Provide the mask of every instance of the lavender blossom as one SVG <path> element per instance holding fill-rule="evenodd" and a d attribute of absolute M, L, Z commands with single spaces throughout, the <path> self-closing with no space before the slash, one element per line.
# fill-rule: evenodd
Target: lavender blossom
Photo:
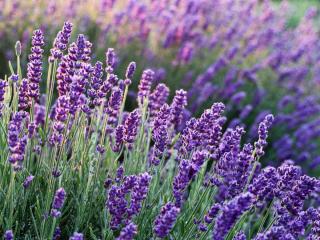
<path fill-rule="evenodd" d="M 132 190 L 130 207 L 128 209 L 128 214 L 130 217 L 135 215 L 139 213 L 141 209 L 142 205 L 142 202 L 147 196 L 149 185 L 152 177 L 146 172 L 141 174 L 140 174 L 137 179 L 137 181 L 135 185 Z"/>
<path fill-rule="evenodd" d="M 136 69 L 136 63 L 134 62 L 130 62 L 130 63 L 127 68 L 125 76 L 126 77 L 125 82 L 125 83 L 127 86 L 131 84 L 131 81 L 133 77 L 134 73 Z"/>
<path fill-rule="evenodd" d="M 111 126 L 115 125 L 117 123 L 118 115 L 121 106 L 123 95 L 123 91 L 119 88 L 114 88 L 107 104 L 105 107 L 105 112 L 107 115 L 108 125 Z"/>
<path fill-rule="evenodd" d="M 139 110 L 136 109 L 128 115 L 127 119 L 125 121 L 124 126 L 125 130 L 124 135 L 124 141 L 126 142 L 126 146 L 127 146 L 129 150 L 131 150 L 135 141 L 138 131 L 140 120 L 141 116 L 140 115 Z"/>
<path fill-rule="evenodd" d="M 84 237 L 82 233 L 74 232 L 73 236 L 70 237 L 69 240 L 84 240 Z"/>
<path fill-rule="evenodd" d="M 5 240 L 13 240 L 14 238 L 13 231 L 11 230 L 6 230 L 3 237 L 4 237 Z"/>
<path fill-rule="evenodd" d="M 27 136 L 25 135 L 20 136 L 23 131 L 24 127 L 24 121 L 28 118 L 28 114 L 25 112 L 21 111 L 14 114 L 10 122 L 9 121 L 8 134 L 8 141 L 10 154 L 9 159 L 9 161 L 13 166 L 16 171 L 21 170 L 22 166 L 22 163 L 24 159 L 26 144 L 27 146 Z"/>
<path fill-rule="evenodd" d="M 176 207 L 173 203 L 169 202 L 167 204 L 162 207 L 160 213 L 157 217 L 154 222 L 154 228 L 153 230 L 156 236 L 160 238 L 165 238 L 169 233 L 173 227 L 178 215 L 180 211 L 180 209 Z"/>
<path fill-rule="evenodd" d="M 176 91 L 176 94 L 171 105 L 173 117 L 172 122 L 175 126 L 179 126 L 180 122 L 181 124 L 182 117 L 182 113 L 187 104 L 187 92 L 181 89 Z"/>
<path fill-rule="evenodd" d="M 135 235 L 137 234 L 137 226 L 131 222 L 129 222 L 122 230 L 120 233 L 119 237 L 115 239 L 120 240 L 133 240 Z"/>
<path fill-rule="evenodd" d="M 26 189 L 29 187 L 34 178 L 34 177 L 35 176 L 31 175 L 27 177 L 23 183 L 23 187 Z"/>
<path fill-rule="evenodd" d="M 115 64 L 115 57 L 116 59 L 115 53 L 113 48 L 108 48 L 107 52 L 106 53 L 106 61 L 107 65 L 106 72 L 108 72 L 110 74 L 113 72 Z"/>
<path fill-rule="evenodd" d="M 56 191 L 52 205 L 52 209 L 51 212 L 52 217 L 56 218 L 60 217 L 61 213 L 60 210 L 63 206 L 64 202 L 65 202 L 66 194 L 65 190 L 62 188 L 60 188 Z"/>
<path fill-rule="evenodd" d="M 258 131 L 259 137 L 258 141 L 256 142 L 255 143 L 255 147 L 256 155 L 259 157 L 263 156 L 264 154 L 263 148 L 267 145 L 266 138 L 267 140 L 268 134 L 268 130 L 270 127 L 274 119 L 273 115 L 269 114 L 264 119 L 259 125 Z"/>
<path fill-rule="evenodd" d="M 35 30 L 32 39 L 32 44 L 31 53 L 29 56 L 29 60 L 27 74 L 28 79 L 29 83 L 29 97 L 34 99 L 35 102 L 38 102 L 40 97 L 40 84 L 42 73 L 42 57 L 43 49 L 41 48 L 44 44 L 44 37 L 41 31 L 42 30 Z"/>
<path fill-rule="evenodd" d="M 225 204 L 222 209 L 221 212 L 217 218 L 216 223 L 213 230 L 213 239 L 216 240 L 223 240 L 224 238 L 227 234 L 244 212 L 246 212 L 251 207 L 253 200 L 253 195 L 249 193 L 243 193 L 238 196 Z"/>
<path fill-rule="evenodd" d="M 121 149 L 124 141 L 124 135 L 125 129 L 123 125 L 118 125 L 115 130 L 115 142 L 113 147 L 112 148 L 113 151 L 116 152 L 120 152 Z"/>
<path fill-rule="evenodd" d="M 143 103 L 145 98 L 148 98 L 150 94 L 151 85 L 152 85 L 154 78 L 154 71 L 150 70 L 152 69 L 148 69 L 143 72 L 143 73 L 140 81 L 138 95 L 138 102 L 141 106 Z"/>
<path fill-rule="evenodd" d="M 54 41 L 54 48 L 50 50 L 51 54 L 51 55 L 49 59 L 52 63 L 55 60 L 61 59 L 64 50 L 65 51 L 67 49 L 67 45 L 69 41 L 71 35 L 72 29 L 72 23 L 68 22 L 65 22 L 63 27 L 61 31 L 59 31 Z"/>
<path fill-rule="evenodd" d="M 4 106 L 4 97 L 8 83 L 5 81 L 0 79 L 0 119 L 2 116 L 2 110 Z"/>
<path fill-rule="evenodd" d="M 155 117 L 161 106 L 166 103 L 167 99 L 169 95 L 169 88 L 164 84 L 158 84 L 155 90 L 150 94 L 149 101 L 149 111 L 150 117 L 151 119 Z"/>
<path fill-rule="evenodd" d="M 21 110 L 27 110 L 27 109 L 30 105 L 30 99 L 28 94 L 29 92 L 29 84 L 27 79 L 22 79 L 21 83 L 19 87 L 18 100 L 18 109 Z"/>

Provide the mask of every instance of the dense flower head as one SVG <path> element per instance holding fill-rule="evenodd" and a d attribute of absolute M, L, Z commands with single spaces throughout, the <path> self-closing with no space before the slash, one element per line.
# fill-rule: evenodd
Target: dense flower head
<path fill-rule="evenodd" d="M 73 25 L 69 22 L 65 22 L 63 27 L 61 31 L 59 31 L 54 41 L 54 48 L 50 50 L 51 54 L 51 57 L 48 59 L 51 61 L 58 59 L 61 59 L 64 50 L 65 51 L 67 49 L 67 45 L 69 41 L 71 34 Z"/>
<path fill-rule="evenodd" d="M 274 119 L 273 115 L 269 114 L 264 119 L 259 125 L 258 131 L 259 137 L 259 138 L 257 142 L 255 142 L 255 148 L 256 154 L 259 158 L 260 157 L 265 154 L 264 153 L 263 149 L 267 144 L 266 140 L 268 136 L 268 130 L 270 127 Z"/>
<path fill-rule="evenodd" d="M 107 52 L 106 53 L 106 62 L 107 66 L 106 70 L 108 73 L 112 73 L 114 69 L 115 63 L 116 58 L 115 53 L 113 48 L 108 48 Z"/>
<path fill-rule="evenodd" d="M 161 209 L 160 213 L 157 217 L 154 223 L 154 228 L 153 230 L 156 236 L 160 238 L 165 238 L 169 233 L 174 225 L 175 222 L 180 211 L 180 209 L 176 207 L 173 203 L 169 202 L 168 203 L 164 205 Z"/>

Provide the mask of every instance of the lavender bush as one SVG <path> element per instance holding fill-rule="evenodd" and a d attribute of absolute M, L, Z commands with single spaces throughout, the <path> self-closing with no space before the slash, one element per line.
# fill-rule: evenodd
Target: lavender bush
<path fill-rule="evenodd" d="M 293 161 L 287 160 L 277 167 L 260 165 L 260 161 L 265 155 L 270 130 L 277 121 L 272 114 L 263 114 L 257 121 L 256 134 L 250 143 L 244 139 L 245 129 L 235 122 L 231 125 L 224 113 L 227 107 L 222 103 L 215 103 L 198 116 L 186 117 L 185 113 L 188 106 L 188 93 L 182 89 L 175 91 L 173 101 L 167 101 L 169 89 L 162 83 L 156 83 L 156 73 L 150 69 L 144 70 L 141 76 L 134 110 L 127 112 L 125 106 L 136 67 L 134 62 L 129 63 L 125 75 L 116 75 L 116 53 L 112 48 L 106 51 L 105 64 L 91 60 L 92 45 L 84 35 L 80 34 L 73 43 L 69 42 L 71 24 L 67 23 L 53 42 L 46 76 L 42 76 L 44 59 L 42 53 L 44 36 L 41 30 L 35 30 L 26 75 L 20 65 L 20 51 L 16 50 L 17 68 L 11 67 L 11 77 L 0 81 L 1 130 L 0 141 L 1 150 L 0 159 L 0 234 L 6 239 L 193 239 L 319 239 L 319 203 L 320 181 L 316 178 L 306 175 Z M 42 83 L 46 91 L 40 92 Z M 250 108 L 243 108 L 243 115 Z M 240 94 L 233 99 L 240 99 Z"/>

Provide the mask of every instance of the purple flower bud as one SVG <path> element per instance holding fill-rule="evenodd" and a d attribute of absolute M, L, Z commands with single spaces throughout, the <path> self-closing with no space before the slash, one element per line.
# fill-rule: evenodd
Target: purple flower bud
<path fill-rule="evenodd" d="M 158 84 L 155 90 L 150 94 L 149 101 L 149 110 L 150 118 L 156 117 L 155 116 L 162 106 L 164 104 L 165 104 L 169 95 L 169 88 L 164 84 Z"/>
<path fill-rule="evenodd" d="M 130 63 L 127 68 L 126 73 L 126 75 L 125 75 L 127 79 L 132 79 L 134 73 L 136 69 L 136 63 L 134 62 L 130 62 Z"/>
<path fill-rule="evenodd" d="M 70 237 L 69 240 L 84 240 L 84 237 L 82 233 L 74 232 L 73 236 Z"/>
<path fill-rule="evenodd" d="M 11 230 L 6 230 L 3 237 L 4 237 L 5 240 L 13 240 L 14 238 L 13 231 Z"/>
<path fill-rule="evenodd" d="M 113 48 L 108 48 L 107 52 L 106 53 L 106 60 L 107 66 L 106 70 L 108 73 L 112 73 L 114 68 L 115 62 L 115 57 L 116 59 L 115 53 Z"/>
<path fill-rule="evenodd" d="M 35 177 L 31 175 L 27 177 L 23 183 L 23 187 L 26 189 L 29 187 L 34 178 Z"/>

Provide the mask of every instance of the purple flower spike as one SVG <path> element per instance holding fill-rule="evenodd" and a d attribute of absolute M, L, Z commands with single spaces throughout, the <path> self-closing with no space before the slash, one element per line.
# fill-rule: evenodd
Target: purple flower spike
<path fill-rule="evenodd" d="M 144 100 L 144 98 L 148 98 L 150 94 L 151 86 L 153 82 L 154 78 L 154 71 L 150 70 L 152 69 L 148 69 L 143 72 L 143 73 L 140 81 L 138 95 L 138 103 L 142 105 Z"/>
<path fill-rule="evenodd" d="M 141 116 L 140 115 L 139 110 L 136 109 L 128 115 L 127 119 L 125 121 L 124 126 L 125 130 L 124 137 L 124 141 L 126 142 L 126 146 L 127 146 L 129 150 L 131 150 L 135 141 L 138 131 L 140 120 Z"/>
<path fill-rule="evenodd" d="M 167 102 L 167 99 L 169 95 L 169 88 L 164 84 L 158 84 L 155 90 L 150 94 L 149 101 L 150 119 L 154 118 L 159 110 L 160 110 L 161 106 Z"/>
<path fill-rule="evenodd" d="M 29 56 L 29 60 L 27 72 L 27 75 L 29 83 L 29 97 L 34 99 L 35 102 L 38 102 L 40 97 L 40 84 L 42 73 L 42 59 L 43 49 L 41 48 L 44 44 L 44 37 L 41 31 L 42 30 L 35 30 L 33 34 L 32 40 L 32 44 L 31 53 Z"/>
<path fill-rule="evenodd" d="M 268 131 L 273 122 L 274 118 L 272 114 L 268 114 L 264 119 L 259 125 L 258 130 L 259 138 L 257 142 L 255 142 L 255 148 L 256 154 L 259 158 L 260 157 L 264 155 L 264 151 L 263 150 L 266 145 L 267 145 L 267 141 L 266 140 L 268 136 Z"/>
<path fill-rule="evenodd" d="M 51 215 L 52 217 L 56 218 L 60 216 L 61 214 L 61 212 L 59 210 L 63 207 L 64 201 L 65 203 L 66 194 L 65 190 L 63 188 L 59 188 L 56 192 L 54 198 L 52 206 Z"/>
<path fill-rule="evenodd" d="M 116 152 L 120 152 L 121 149 L 124 141 L 124 135 L 125 129 L 123 125 L 120 125 L 116 127 L 115 132 L 115 142 L 113 147 L 112 148 L 113 151 Z"/>
<path fill-rule="evenodd" d="M 70 237 L 69 240 L 84 240 L 84 237 L 82 233 L 74 232 L 73 236 Z"/>
<path fill-rule="evenodd" d="M 62 58 L 63 52 L 64 51 L 67 49 L 67 45 L 70 39 L 71 34 L 72 30 L 72 23 L 68 22 L 65 22 L 63 27 L 61 31 L 59 31 L 54 41 L 54 48 L 50 50 L 51 54 L 51 57 L 48 59 L 52 62 L 55 60 L 60 59 Z"/>
<path fill-rule="evenodd" d="M 4 106 L 3 101 L 4 103 L 4 97 L 8 83 L 5 81 L 0 79 L 0 119 L 2 116 L 2 110 Z"/>
<path fill-rule="evenodd" d="M 110 74 L 112 73 L 114 69 L 115 63 L 116 58 L 115 53 L 113 48 L 108 48 L 107 52 L 106 53 L 106 62 L 107 66 L 106 71 Z"/>
<path fill-rule="evenodd" d="M 117 240 L 133 240 L 134 237 L 137 233 L 137 226 L 131 222 L 129 223 L 124 227 L 120 233 L 119 238 L 118 236 Z"/>
<path fill-rule="evenodd" d="M 130 62 L 126 71 L 126 78 L 132 79 L 134 73 L 136 69 L 136 63 L 134 62 Z"/>
<path fill-rule="evenodd" d="M 234 225 L 244 212 L 248 210 L 252 205 L 253 199 L 253 195 L 250 193 L 242 193 L 235 198 L 225 204 L 222 209 L 221 214 L 217 217 L 213 232 L 213 240 L 223 240 L 229 231 Z"/>
<path fill-rule="evenodd" d="M 11 230 L 6 230 L 6 232 L 5 232 L 3 237 L 4 237 L 5 240 L 13 240 L 14 238 L 13 231 Z"/>
<path fill-rule="evenodd" d="M 35 177 L 31 175 L 27 177 L 23 183 L 23 187 L 26 189 L 29 187 L 34 178 Z"/>
<path fill-rule="evenodd" d="M 9 157 L 9 161 L 13 166 L 16 171 L 21 170 L 23 161 L 24 159 L 25 151 L 27 143 L 27 135 L 21 135 L 23 132 L 24 127 L 24 123 L 27 119 L 29 116 L 26 112 L 22 111 L 18 111 L 20 112 L 15 113 L 9 123 L 8 132 L 8 139 L 10 155 Z"/>
<path fill-rule="evenodd" d="M 173 116 L 172 123 L 177 127 L 181 123 L 182 117 L 182 113 L 187 104 L 187 92 L 181 89 L 176 91 L 176 94 L 171 105 Z"/>
<path fill-rule="evenodd" d="M 161 208 L 160 214 L 157 217 L 154 223 L 154 228 L 153 230 L 156 236 L 160 238 L 165 238 L 169 233 L 173 227 L 178 215 L 180 211 L 180 209 L 176 207 L 173 203 L 169 202 Z"/>

